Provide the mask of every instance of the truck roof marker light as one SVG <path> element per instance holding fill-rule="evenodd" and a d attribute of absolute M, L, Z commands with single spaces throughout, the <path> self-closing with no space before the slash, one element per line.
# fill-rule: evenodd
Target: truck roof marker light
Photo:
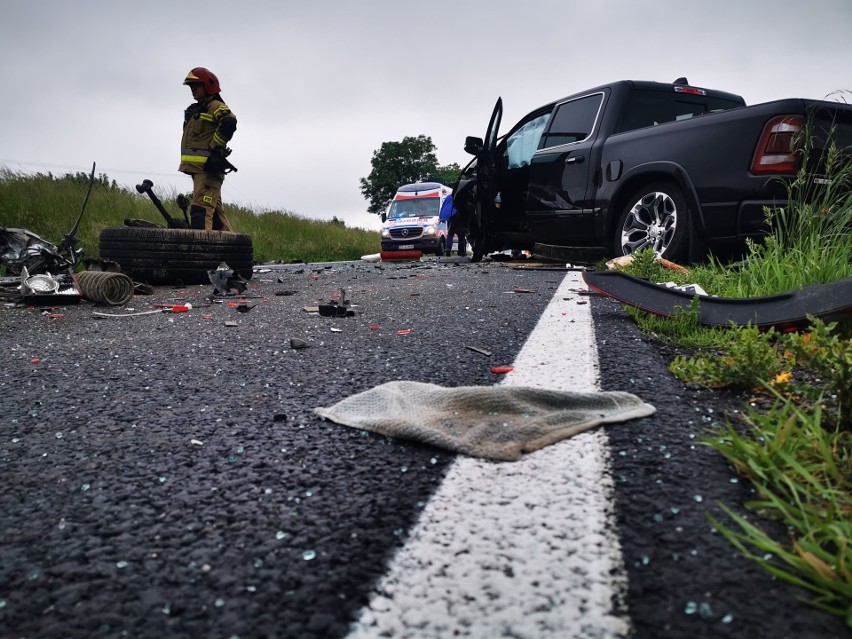
<path fill-rule="evenodd" d="M 706 95 L 706 90 L 700 89 L 693 87 L 679 85 L 675 85 L 673 88 L 675 92 L 693 95 Z"/>
<path fill-rule="evenodd" d="M 801 115 L 792 114 L 773 117 L 766 123 L 761 134 L 750 169 L 751 173 L 760 175 L 769 174 L 791 174 L 796 172 L 799 158 L 796 146 L 796 138 L 802 126 L 803 119 Z"/>

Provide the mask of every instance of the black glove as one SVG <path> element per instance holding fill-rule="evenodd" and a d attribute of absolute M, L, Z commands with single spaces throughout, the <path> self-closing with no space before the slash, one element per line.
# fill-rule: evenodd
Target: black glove
<path fill-rule="evenodd" d="M 204 166 L 204 171 L 211 173 L 225 173 L 226 168 L 228 168 L 230 163 L 226 159 L 224 155 L 214 150 L 211 155 L 206 159 Z"/>

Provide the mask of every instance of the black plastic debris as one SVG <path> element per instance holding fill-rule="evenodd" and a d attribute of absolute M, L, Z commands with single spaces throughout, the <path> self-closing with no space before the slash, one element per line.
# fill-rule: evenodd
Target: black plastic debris
<path fill-rule="evenodd" d="M 247 288 L 248 282 L 225 263 L 223 262 L 214 270 L 207 271 L 209 278 L 214 287 L 214 291 L 213 296 L 219 296 L 226 297 L 243 293 Z"/>
<path fill-rule="evenodd" d="M 340 289 L 340 293 L 339 300 L 332 300 L 328 303 L 318 305 L 318 311 L 320 316 L 327 317 L 340 317 L 355 316 L 355 311 L 350 308 L 351 303 L 346 298 L 346 293 L 345 289 Z"/>

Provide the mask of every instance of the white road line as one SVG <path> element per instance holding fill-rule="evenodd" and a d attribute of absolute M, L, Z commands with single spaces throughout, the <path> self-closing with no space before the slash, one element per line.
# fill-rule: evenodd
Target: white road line
<path fill-rule="evenodd" d="M 611 518 L 613 486 L 609 468 L 607 437 L 601 428 L 531 453 L 517 462 L 492 462 L 459 456 L 422 513 L 407 542 L 396 556 L 351 630 L 349 639 L 384 637 L 410 638 L 469 637 L 494 637 L 606 639 L 628 635 L 629 625 L 626 614 L 614 606 L 625 579 L 620 547 Z M 598 387 L 598 364 L 590 308 L 572 289 L 586 288 L 578 273 L 568 273 L 517 358 L 504 383 L 593 393 Z"/>

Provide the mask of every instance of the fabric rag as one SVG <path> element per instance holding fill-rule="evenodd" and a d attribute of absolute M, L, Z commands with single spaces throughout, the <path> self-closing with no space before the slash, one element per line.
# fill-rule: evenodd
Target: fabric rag
<path fill-rule="evenodd" d="M 392 437 L 410 439 L 470 456 L 499 461 L 516 461 L 525 453 L 532 452 L 600 425 L 622 422 L 651 415 L 657 410 L 633 394 L 619 391 L 584 393 L 519 386 L 469 386 L 448 388 L 433 384 L 410 381 L 392 381 L 351 396 L 329 407 L 316 407 L 314 413 L 336 423 Z"/>

